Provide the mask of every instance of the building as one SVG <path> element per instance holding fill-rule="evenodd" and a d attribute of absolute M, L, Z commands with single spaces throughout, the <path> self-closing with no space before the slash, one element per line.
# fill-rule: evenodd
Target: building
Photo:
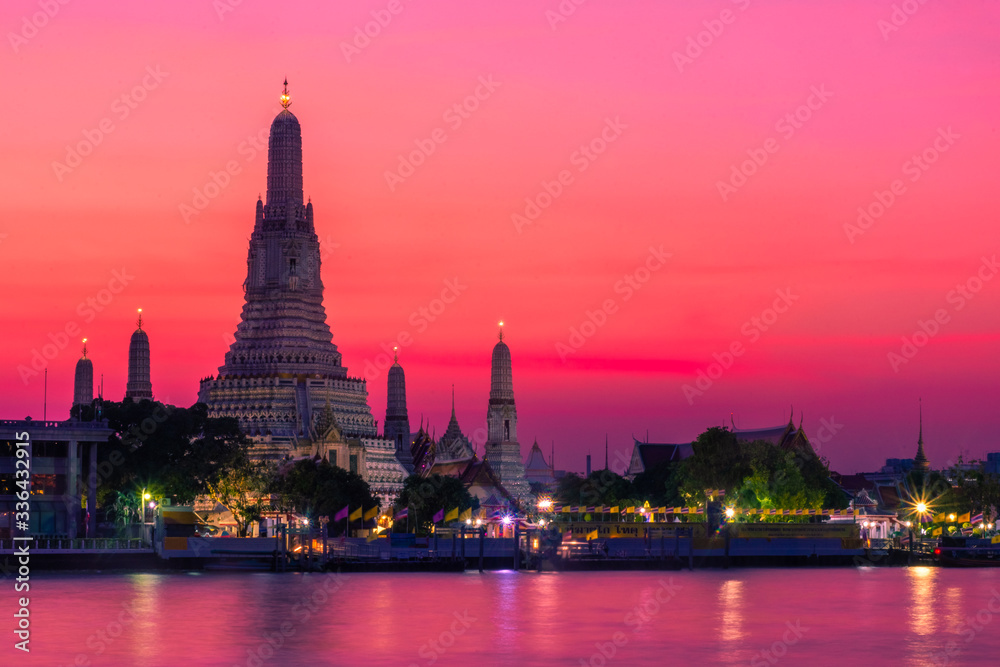
<path fill-rule="evenodd" d="M 405 375 L 402 367 L 398 362 L 398 353 L 394 348 L 394 363 L 388 372 L 387 403 L 385 420 L 383 426 L 383 434 L 386 439 L 393 442 L 395 455 L 408 474 L 413 472 L 413 461 L 411 453 L 411 446 L 412 442 L 406 403 Z"/>
<path fill-rule="evenodd" d="M 673 444 L 641 442 L 633 437 L 634 442 L 632 455 L 629 464 L 623 476 L 632 479 L 639 474 L 666 462 L 676 462 L 693 455 L 692 443 Z"/>
<path fill-rule="evenodd" d="M 526 479 L 517 434 L 517 414 L 512 381 L 512 365 L 510 349 L 503 339 L 503 325 L 501 322 L 498 342 L 493 349 L 491 369 L 491 387 L 488 405 L 487 422 L 488 438 L 485 447 L 485 457 L 499 480 L 509 493 L 521 503 L 530 502 L 532 495 Z"/>
<path fill-rule="evenodd" d="M 93 363 L 87 356 L 86 338 L 83 338 L 83 344 L 82 357 L 78 361 L 75 368 L 73 407 L 79 408 L 90 407 L 92 404 L 94 396 L 94 370 Z"/>
<path fill-rule="evenodd" d="M 91 537 L 96 536 L 96 499 L 98 480 L 97 450 L 99 443 L 106 443 L 112 432 L 103 422 L 68 421 L 64 422 L 47 421 L 39 422 L 28 419 L 0 421 L 0 539 L 11 538 L 16 527 L 17 481 L 17 442 L 29 441 L 31 454 L 31 487 L 28 532 L 37 539 Z"/>
<path fill-rule="evenodd" d="M 525 477 L 528 482 L 547 485 L 552 484 L 555 480 L 554 471 L 550 463 L 545 461 L 543 452 L 540 448 L 536 439 L 529 453 L 528 459 L 525 464 Z"/>
<path fill-rule="evenodd" d="M 468 437 L 464 435 L 457 421 L 455 402 L 454 385 L 452 391 L 452 406 L 451 417 L 445 432 L 436 445 L 436 457 L 442 460 L 454 460 L 467 459 L 475 455 L 475 449 Z"/>
<path fill-rule="evenodd" d="M 141 307 L 138 311 L 137 329 L 131 336 L 129 348 L 128 377 L 126 388 L 125 399 L 130 398 L 135 401 L 152 400 L 153 396 L 150 378 L 150 349 L 148 336 L 142 328 L 142 310 Z"/>
<path fill-rule="evenodd" d="M 791 416 L 788 424 L 781 426 L 753 429 L 742 429 L 734 427 L 732 431 L 736 437 L 738 441 L 747 443 L 757 441 L 765 441 L 784 450 L 814 457 L 817 456 L 802 427 L 801 417 L 799 427 L 794 426 L 793 416 Z"/>
<path fill-rule="evenodd" d="M 303 439 L 308 441 L 328 401 L 343 438 L 377 438 L 365 380 L 349 376 L 326 320 L 321 275 L 321 246 L 315 230 L 313 204 L 303 200 L 302 143 L 300 123 L 290 111 L 287 84 L 281 98 L 283 109 L 273 120 L 269 135 L 266 201 L 258 199 L 253 229 L 249 242 L 244 305 L 236 334 L 217 376 L 201 380 L 198 400 L 206 404 L 212 417 L 234 417 L 253 441 L 258 457 L 277 459 L 290 455 Z"/>

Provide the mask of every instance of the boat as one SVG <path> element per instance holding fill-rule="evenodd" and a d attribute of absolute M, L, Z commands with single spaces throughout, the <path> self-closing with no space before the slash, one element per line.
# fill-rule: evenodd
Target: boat
<path fill-rule="evenodd" d="M 943 537 L 940 544 L 934 549 L 933 554 L 939 565 L 949 567 L 1000 567 L 1000 543 L 992 543 L 988 540 L 965 538 Z"/>

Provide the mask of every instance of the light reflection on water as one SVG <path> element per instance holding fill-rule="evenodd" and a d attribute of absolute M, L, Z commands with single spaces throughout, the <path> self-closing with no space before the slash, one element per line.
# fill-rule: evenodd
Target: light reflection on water
<path fill-rule="evenodd" d="M 306 665 L 503 665 L 600 664 L 602 650 L 616 653 L 606 664 L 749 664 L 777 645 L 785 655 L 781 664 L 853 664 L 878 658 L 888 664 L 932 664 L 950 639 L 958 639 L 963 620 L 984 608 L 1000 582 L 1000 574 L 991 570 L 956 570 L 917 568 L 806 568 L 682 572 L 393 574 L 322 575 L 282 574 L 135 574 L 65 575 L 44 573 L 32 582 L 32 662 L 50 665 L 164 665 L 287 666 Z M 1000 635 L 991 627 L 968 642 L 960 640 L 959 665 L 996 664 Z M 802 628 L 802 638 L 781 647 L 796 623 Z M 9 643 L 0 654 L 0 664 L 16 664 Z M 672 598 L 660 592 L 672 583 L 677 588 Z M 10 609 L 10 586 L 0 599 Z"/>

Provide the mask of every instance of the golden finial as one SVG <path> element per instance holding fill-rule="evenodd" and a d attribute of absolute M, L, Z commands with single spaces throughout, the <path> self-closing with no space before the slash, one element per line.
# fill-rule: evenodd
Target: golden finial
<path fill-rule="evenodd" d="M 504 340 L 503 339 L 503 328 L 504 324 L 502 320 L 499 323 L 499 332 L 498 336 L 500 341 Z"/>
<path fill-rule="evenodd" d="M 393 348 L 394 352 L 394 362 L 398 362 L 398 346 L 394 346 Z"/>
<path fill-rule="evenodd" d="M 142 323 L 142 308 L 138 308 L 138 315 L 137 326 L 140 330 L 141 329 Z"/>
<path fill-rule="evenodd" d="M 83 338 L 82 340 L 83 346 L 83 358 L 86 359 L 87 357 L 87 348 L 86 344 L 87 342 L 87 338 Z"/>
<path fill-rule="evenodd" d="M 290 96 L 287 88 L 288 82 L 287 83 L 287 76 L 284 81 L 284 88 L 281 96 L 280 97 L 281 103 L 283 108 L 287 110 L 291 103 L 290 100 Z"/>

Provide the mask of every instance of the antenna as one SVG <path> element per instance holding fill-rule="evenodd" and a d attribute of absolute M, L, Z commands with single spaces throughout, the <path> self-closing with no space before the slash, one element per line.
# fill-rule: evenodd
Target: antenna
<path fill-rule="evenodd" d="M 47 420 L 47 366 L 44 373 L 43 396 L 43 422 Z"/>

